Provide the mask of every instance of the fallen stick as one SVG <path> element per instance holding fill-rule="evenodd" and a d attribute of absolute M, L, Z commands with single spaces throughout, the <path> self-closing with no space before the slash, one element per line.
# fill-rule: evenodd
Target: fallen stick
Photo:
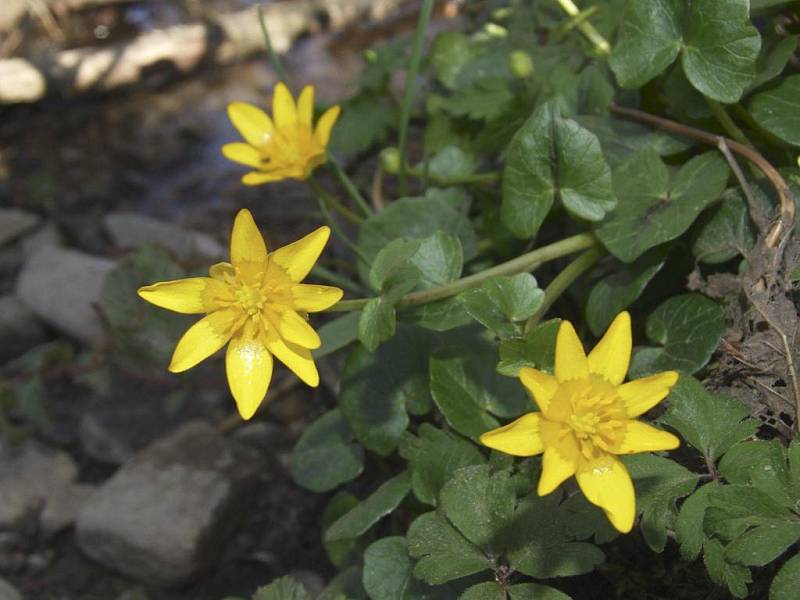
<path fill-rule="evenodd" d="M 264 40 L 260 29 L 257 5 L 244 10 L 219 16 L 207 22 L 179 25 L 142 34 L 131 41 L 110 46 L 74 49 L 61 51 L 37 64 L 23 59 L 0 59 L 0 104 L 27 103 L 35 102 L 50 94 L 58 93 L 64 96 L 93 92 L 106 92 L 147 80 L 149 75 L 158 76 L 158 81 L 183 76 L 204 65 L 227 65 L 241 60 L 264 49 Z M 266 24 L 275 52 L 284 53 L 300 35 L 321 25 L 320 18 L 326 19 L 331 30 L 338 30 L 379 10 L 384 14 L 400 6 L 404 0 L 295 0 L 291 2 L 275 2 L 262 5 Z"/>

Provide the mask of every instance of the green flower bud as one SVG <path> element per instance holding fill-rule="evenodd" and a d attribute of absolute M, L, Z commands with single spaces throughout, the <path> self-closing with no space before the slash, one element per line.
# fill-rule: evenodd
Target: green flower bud
<path fill-rule="evenodd" d="M 386 173 L 393 174 L 397 174 L 400 170 L 400 151 L 395 147 L 387 147 L 380 152 L 380 163 L 382 168 Z"/>
<path fill-rule="evenodd" d="M 520 50 L 516 50 L 509 54 L 508 61 L 508 65 L 513 75 L 518 78 L 521 79 L 527 78 L 531 76 L 534 70 L 534 65 L 533 60 L 527 52 Z"/>

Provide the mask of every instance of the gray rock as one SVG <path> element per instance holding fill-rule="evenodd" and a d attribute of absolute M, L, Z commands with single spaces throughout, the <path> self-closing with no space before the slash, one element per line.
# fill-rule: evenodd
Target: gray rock
<path fill-rule="evenodd" d="M 75 521 L 78 513 L 81 508 L 96 489 L 95 485 L 73 483 L 72 485 L 56 486 L 51 492 L 40 515 L 40 524 L 45 534 L 53 534 L 63 530 L 72 525 Z"/>
<path fill-rule="evenodd" d="M 0 208 L 0 246 L 1 246 L 15 239 L 30 230 L 38 223 L 39 219 L 37 215 L 19 209 L 9 208 Z"/>
<path fill-rule="evenodd" d="M 13 526 L 31 512 L 41 511 L 42 515 L 48 515 L 47 526 L 55 529 L 46 529 L 49 533 L 72 524 L 77 508 L 72 497 L 74 490 L 78 469 L 72 458 L 64 452 L 46 448 L 34 440 L 28 440 L 14 447 L 0 441 L 0 528 Z"/>
<path fill-rule="evenodd" d="M 0 578 L 0 600 L 22 600 L 22 596 L 13 586 L 4 579 Z"/>
<path fill-rule="evenodd" d="M 54 223 L 48 222 L 33 232 L 27 235 L 18 242 L 21 249 L 21 253 L 26 259 L 31 257 L 37 252 L 46 247 L 60 246 L 63 241 L 62 235 Z"/>
<path fill-rule="evenodd" d="M 13 295 L 0 296 L 0 363 L 16 358 L 28 350 L 46 340 L 46 332 L 31 309 Z"/>
<path fill-rule="evenodd" d="M 259 467 L 257 454 L 225 439 L 219 432 L 204 422 L 195 421 L 183 426 L 172 434 L 152 444 L 128 462 L 103 484 L 81 509 L 76 526 L 78 546 L 88 555 L 104 565 L 145 583 L 168 587 L 183 584 L 213 561 L 236 526 L 246 507 L 253 498 Z"/>
<path fill-rule="evenodd" d="M 92 346 L 98 347 L 104 342 L 104 331 L 96 307 L 100 297 L 105 276 L 115 266 L 112 261 L 76 251 L 46 245 L 29 258 L 21 271 L 16 288 L 17 295 L 38 317 L 63 333 Z"/>
<path fill-rule="evenodd" d="M 185 261 L 215 262 L 224 259 L 227 251 L 215 238 L 205 233 L 188 230 L 173 224 L 130 212 L 112 212 L 105 217 L 104 224 L 115 244 L 124 248 L 136 248 L 148 243 L 155 243 L 171 251 L 178 260 Z"/>

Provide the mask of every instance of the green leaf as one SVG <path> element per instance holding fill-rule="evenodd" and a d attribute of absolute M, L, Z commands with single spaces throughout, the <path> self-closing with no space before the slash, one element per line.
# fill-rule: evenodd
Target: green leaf
<path fill-rule="evenodd" d="M 596 228 L 596 234 L 611 253 L 624 262 L 631 262 L 649 249 L 680 236 L 706 207 L 720 196 L 724 189 L 729 173 L 728 164 L 714 152 L 705 153 L 686 162 L 674 176 L 670 176 L 669 169 L 653 150 L 645 150 L 634 155 L 614 172 L 614 187 L 619 200 L 616 210 Z"/>
<path fill-rule="evenodd" d="M 516 134 L 509 145 L 503 176 L 503 193 L 501 216 L 504 223 L 519 238 L 535 236 L 557 197 L 572 216 L 589 221 L 600 221 L 616 204 L 609 167 L 605 160 L 597 137 L 574 121 L 560 117 L 556 105 L 547 102 L 533 114 Z"/>
<path fill-rule="evenodd" d="M 753 90 L 781 75 L 795 49 L 797 48 L 798 36 L 789 36 L 785 37 L 775 35 L 764 39 L 758 61 L 757 60 L 756 77 L 749 87 L 748 91 Z"/>
<path fill-rule="evenodd" d="M 438 502 L 438 495 L 443 485 L 450 479 L 454 472 L 463 467 L 484 464 L 485 458 L 475 445 L 452 434 L 438 429 L 427 423 L 423 423 L 418 430 L 418 435 L 406 434 L 400 448 L 400 455 L 408 461 L 411 477 L 412 488 L 415 495 L 421 502 L 435 506 Z"/>
<path fill-rule="evenodd" d="M 561 321 L 560 319 L 553 319 L 542 323 L 538 324 L 521 337 L 502 340 L 500 344 L 500 361 L 497 366 L 497 371 L 505 376 L 517 377 L 522 367 L 530 367 L 552 373 L 554 366 L 556 337 Z"/>
<path fill-rule="evenodd" d="M 614 88 L 600 69 L 591 65 L 582 71 L 579 76 L 577 88 L 578 99 L 577 106 L 577 113 L 584 115 L 597 115 L 601 116 L 608 115 L 609 107 L 614 98 Z"/>
<path fill-rule="evenodd" d="M 797 487 L 792 485 L 792 476 L 786 464 L 786 452 L 783 446 L 777 440 L 765 441 L 758 440 L 743 442 L 734 446 L 728 451 L 720 462 L 719 466 L 721 474 L 732 483 L 748 484 L 767 492 L 772 498 L 788 508 L 793 509 L 800 498 Z"/>
<path fill-rule="evenodd" d="M 677 430 L 685 440 L 703 454 L 707 461 L 713 464 L 735 444 L 755 434 L 759 426 L 759 422 L 751 418 L 749 409 L 739 401 L 729 396 L 721 394 L 712 394 L 706 391 L 701 383 L 691 376 L 683 375 L 672 389 L 669 398 L 669 410 L 660 418 L 661 422 Z"/>
<path fill-rule="evenodd" d="M 711 579 L 719 585 L 727 587 L 733 596 L 737 598 L 745 598 L 748 594 L 747 584 L 752 581 L 750 570 L 746 567 L 726 561 L 722 544 L 716 540 L 712 539 L 705 542 L 703 560 Z"/>
<path fill-rule="evenodd" d="M 463 594 L 459 596 L 458 600 L 507 600 L 506 592 L 502 586 L 496 582 L 486 582 L 474 585 L 467 589 Z"/>
<path fill-rule="evenodd" d="M 463 251 L 463 260 L 470 260 L 477 255 L 477 238 L 471 223 L 464 213 L 452 200 L 453 196 L 442 193 L 433 193 L 430 189 L 424 198 L 402 198 L 390 204 L 384 209 L 369 218 L 360 229 L 358 245 L 367 258 L 373 260 L 380 250 L 393 240 L 400 238 L 426 238 L 440 231 L 451 234 L 459 238 Z M 368 281 L 369 269 L 361 262 L 359 269 L 362 279 Z"/>
<path fill-rule="evenodd" d="M 691 493 L 696 487 L 698 476 L 673 460 L 650 454 L 640 454 L 623 457 L 623 462 L 630 472 L 636 491 L 637 509 L 642 515 L 641 527 L 645 540 L 650 548 L 658 552 L 663 551 L 666 543 L 668 529 L 673 529 L 678 513 L 677 500 Z"/>
<path fill-rule="evenodd" d="M 435 331 L 446 331 L 457 327 L 461 327 L 473 322 L 472 317 L 466 312 L 461 297 L 457 296 L 417 306 L 404 308 L 401 312 L 401 319 L 405 322 L 417 325 L 421 327 Z"/>
<path fill-rule="evenodd" d="M 414 288 L 422 274 L 408 268 L 411 257 L 416 253 L 420 245 L 420 240 L 400 238 L 391 241 L 378 252 L 374 258 L 369 273 L 369 282 L 372 287 L 386 294 L 390 292 L 390 288 L 401 288 L 396 293 L 392 294 L 393 300 L 398 298 Z"/>
<path fill-rule="evenodd" d="M 306 591 L 302 585 L 290 577 L 286 576 L 278 579 L 266 586 L 259 588 L 253 596 L 253 600 L 311 600 L 311 596 Z"/>
<path fill-rule="evenodd" d="M 634 122 L 615 118 L 587 115 L 574 116 L 576 122 L 597 136 L 602 148 L 604 156 L 612 167 L 624 162 L 634 153 L 647 149 L 653 150 L 660 156 L 671 156 L 685 151 L 691 147 L 692 143 L 683 138 L 676 137 L 664 132 L 647 127 Z"/>
<path fill-rule="evenodd" d="M 466 176 L 475 172 L 478 166 L 476 158 L 459 147 L 450 145 L 440 150 L 431 157 L 427 165 L 428 172 L 430 176 L 444 180 L 457 178 Z"/>
<path fill-rule="evenodd" d="M 295 482 L 305 488 L 318 493 L 329 491 L 343 483 L 358 477 L 363 469 L 363 448 L 354 441 L 354 434 L 338 408 L 325 414 L 306 428 L 292 452 L 292 476 Z"/>
<path fill-rule="evenodd" d="M 525 320 L 535 313 L 544 300 L 544 292 L 538 286 L 535 277 L 527 272 L 511 276 L 490 278 L 482 283 L 480 287 L 465 291 L 460 295 L 466 310 L 472 317 L 503 338 L 511 337 L 518 333 L 515 323 Z"/>
<path fill-rule="evenodd" d="M 339 400 L 342 411 L 359 441 L 370 450 L 385 456 L 394 450 L 409 422 L 406 406 L 410 404 L 429 403 L 430 399 L 428 379 L 428 353 L 434 337 L 424 330 L 400 326 L 395 336 L 372 353 L 362 347 L 355 347 L 346 361 Z"/>
<path fill-rule="evenodd" d="M 369 300 L 362 310 L 358 324 L 358 338 L 369 352 L 374 352 L 381 343 L 392 338 L 396 330 L 396 314 L 395 307 L 383 298 L 374 298 Z"/>
<path fill-rule="evenodd" d="M 332 353 L 345 347 L 357 339 L 358 335 L 358 325 L 361 315 L 361 311 L 351 311 L 326 323 L 317 329 L 321 342 L 320 348 L 312 351 L 313 358 L 317 359 Z"/>
<path fill-rule="evenodd" d="M 492 473 L 490 465 L 475 465 L 459 469 L 443 487 L 440 494 L 440 506 L 448 521 L 468 540 L 483 551 L 487 556 L 497 558 L 504 552 L 504 535 L 508 530 L 514 513 L 515 499 L 514 487 L 507 471 L 499 471 Z"/>
<path fill-rule="evenodd" d="M 362 584 L 362 569 L 357 566 L 353 566 L 341 571 L 335 575 L 323 592 L 318 597 L 316 600 L 368 600 Z"/>
<path fill-rule="evenodd" d="M 796 600 L 797 591 L 800 587 L 800 553 L 786 562 L 781 568 L 773 580 L 770 589 L 769 600 Z"/>
<path fill-rule="evenodd" d="M 475 439 L 485 432 L 500 425 L 489 413 L 506 418 L 518 416 L 531 406 L 521 385 L 518 381 L 504 377 L 496 372 L 494 366 L 497 362 L 497 356 L 493 347 L 485 342 L 478 341 L 470 346 L 462 345 L 437 351 L 430 359 L 430 387 L 433 400 L 450 426 L 461 434 Z"/>
<path fill-rule="evenodd" d="M 432 511 L 417 518 L 410 526 L 407 535 L 407 541 L 410 555 L 418 560 L 413 571 L 414 576 L 432 585 L 442 584 L 452 580 L 474 574 L 493 567 L 492 562 L 475 546 L 453 527 L 443 515 L 436 511 Z"/>
<path fill-rule="evenodd" d="M 410 491 L 410 476 L 407 470 L 386 481 L 372 494 L 332 524 L 325 533 L 324 538 L 327 542 L 333 541 L 357 538 L 365 532 L 382 518 L 395 510 Z"/>
<path fill-rule="evenodd" d="M 692 252 L 699 261 L 708 264 L 717 264 L 725 262 L 739 255 L 747 256 L 755 242 L 754 234 L 751 228 L 748 207 L 739 189 L 724 194 L 721 204 L 700 217 L 692 248 Z"/>
<path fill-rule="evenodd" d="M 464 258 L 462 247 L 459 238 L 443 231 L 436 231 L 433 235 L 419 240 L 419 245 L 416 252 L 410 258 L 411 263 L 418 269 L 421 274 L 420 288 L 424 289 L 444 285 L 458 279 L 462 273 Z"/>
<path fill-rule="evenodd" d="M 646 324 L 646 334 L 651 341 L 659 343 L 662 347 L 639 349 L 634 355 L 630 370 L 630 377 L 635 378 L 665 370 L 680 370 L 691 374 L 703 367 L 709 360 L 726 329 L 723 311 L 717 303 L 697 293 L 691 293 L 678 296 L 674 296 L 663 303 L 648 317 Z"/>
<path fill-rule="evenodd" d="M 443 99 L 440 103 L 441 109 L 457 117 L 466 117 L 476 120 L 487 120 L 497 117 L 507 109 L 515 97 L 504 80 L 496 78 L 492 79 L 479 80 L 469 86 L 459 89 L 458 93 Z"/>
<path fill-rule="evenodd" d="M 800 75 L 791 75 L 781 80 L 777 86 L 759 93 L 752 97 L 749 103 L 749 111 L 754 120 L 762 127 L 790 144 L 800 146 Z"/>
<path fill-rule="evenodd" d="M 450 89 L 454 89 L 459 72 L 472 59 L 472 47 L 467 37 L 463 33 L 452 31 L 438 33 L 431 46 L 430 53 L 430 60 L 440 82 Z"/>
<path fill-rule="evenodd" d="M 632 263 L 625 265 L 617 265 L 612 273 L 606 276 L 597 282 L 590 293 L 586 305 L 586 316 L 589 327 L 596 336 L 600 336 L 608 327 L 617 314 L 632 304 L 642 293 L 648 284 L 662 268 L 667 259 L 668 247 L 664 245 L 652 249 L 641 256 Z"/>
<path fill-rule="evenodd" d="M 385 141 L 390 133 L 394 130 L 399 120 L 399 111 L 397 105 L 381 94 L 366 92 L 346 101 L 342 107 L 342 114 L 332 131 L 329 150 L 336 154 L 355 154 L 363 151 L 374 145 Z"/>
<path fill-rule="evenodd" d="M 570 542 L 567 525 L 563 521 L 565 515 L 558 510 L 559 494 L 555 493 L 544 497 L 532 494 L 520 501 L 517 506 L 509 534 L 511 538 L 507 555 L 510 567 L 532 577 L 539 578 L 564 577 L 590 572 L 605 559 L 603 552 L 594 545 L 583 542 Z"/>
<path fill-rule="evenodd" d="M 560 506 L 565 515 L 565 526 L 576 540 L 585 540 L 592 537 L 597 544 L 607 543 L 620 535 L 600 508 L 590 503 L 583 494 L 574 494 L 566 499 Z"/>
<path fill-rule="evenodd" d="M 364 568 L 363 577 L 364 587 L 372 600 L 446 600 L 452 597 L 452 591 L 444 588 L 432 588 L 418 581 L 412 577 L 412 561 L 409 555 L 405 538 L 397 536 L 381 538 L 369 546 L 364 554 Z"/>
<path fill-rule="evenodd" d="M 359 540 L 349 539 L 334 541 L 327 541 L 323 539 L 322 543 L 328 557 L 332 564 L 340 568 L 353 561 L 359 554 Z M 327 504 L 321 518 L 322 531 L 326 530 L 338 519 L 358 505 L 358 499 L 350 493 L 338 492 Z"/>
<path fill-rule="evenodd" d="M 703 528 L 703 522 L 706 510 L 709 505 L 709 495 L 717 490 L 722 485 L 715 480 L 700 487 L 683 502 L 675 523 L 675 531 L 680 548 L 681 556 L 684 560 L 693 561 L 699 556 L 706 538 Z"/>
<path fill-rule="evenodd" d="M 764 525 L 782 525 L 794 518 L 794 513 L 771 497 L 767 492 L 749 485 L 729 484 L 720 487 L 709 493 L 709 505 L 704 520 L 704 529 L 709 534 L 726 541 L 732 540 L 746 532 L 749 528 Z"/>
<path fill-rule="evenodd" d="M 508 587 L 508 592 L 511 600 L 529 600 L 533 598 L 537 600 L 571 600 L 570 596 L 554 588 L 548 586 L 535 583 L 523 583 Z"/>
<path fill-rule="evenodd" d="M 720 102 L 732 103 L 737 101 L 754 78 L 756 60 L 760 51 L 761 37 L 749 21 L 749 0 L 698 0 L 688 3 L 678 0 L 644 0 L 627 4 L 616 44 L 610 59 L 610 64 L 621 86 L 629 88 L 640 87 L 664 71 L 681 54 L 682 66 L 687 78 L 698 91 Z"/>
<path fill-rule="evenodd" d="M 727 546 L 725 552 L 726 560 L 746 566 L 763 566 L 775 560 L 800 538 L 800 522 L 785 522 L 760 525 L 745 532 Z"/>

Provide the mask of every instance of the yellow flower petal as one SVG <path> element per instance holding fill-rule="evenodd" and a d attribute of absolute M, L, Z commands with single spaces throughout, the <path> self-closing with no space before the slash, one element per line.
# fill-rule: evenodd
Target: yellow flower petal
<path fill-rule="evenodd" d="M 288 176 L 282 171 L 274 171 L 269 173 L 261 172 L 249 172 L 244 175 L 241 180 L 243 184 L 253 186 L 275 181 L 282 180 Z"/>
<path fill-rule="evenodd" d="M 261 156 L 256 148 L 249 144 L 237 142 L 225 144 L 222 148 L 222 154 L 230 160 L 254 168 L 261 168 Z"/>
<path fill-rule="evenodd" d="M 480 436 L 481 443 L 490 448 L 515 456 L 531 456 L 539 454 L 544 450 L 543 444 L 539 434 L 541 415 L 537 412 L 526 414 L 509 424 L 485 433 Z"/>
<path fill-rule="evenodd" d="M 230 120 L 245 140 L 252 145 L 258 147 L 264 144 L 269 138 L 274 130 L 273 124 L 269 116 L 261 109 L 251 104 L 243 102 L 234 102 L 228 105 L 228 113 Z"/>
<path fill-rule="evenodd" d="M 299 240 L 277 249 L 270 254 L 270 259 L 286 271 L 293 282 L 300 282 L 308 274 L 316 262 L 330 236 L 330 230 L 328 226 L 323 226 Z"/>
<path fill-rule="evenodd" d="M 605 455 L 595 462 L 582 464 L 576 475 L 577 482 L 589 502 L 602 508 L 612 524 L 617 530 L 623 533 L 629 532 L 633 525 L 636 510 L 634 488 L 629 475 L 624 465 L 617 459 L 610 455 Z"/>
<path fill-rule="evenodd" d="M 221 263 L 216 263 L 209 268 L 209 276 L 222 282 L 228 282 L 236 276 L 235 270 L 231 264 L 227 262 L 219 262 Z"/>
<path fill-rule="evenodd" d="M 226 353 L 226 373 L 231 392 L 236 402 L 241 418 L 248 421 L 254 414 L 266 395 L 272 375 L 273 365 L 272 357 L 262 341 L 251 331 L 242 331 L 231 340 Z"/>
<path fill-rule="evenodd" d="M 537 493 L 541 496 L 551 493 L 564 481 L 575 474 L 578 464 L 579 449 L 577 443 L 572 435 L 567 435 L 555 445 L 549 445 L 545 447 L 542 463 L 542 473 L 538 482 Z"/>
<path fill-rule="evenodd" d="M 283 82 L 279 82 L 275 87 L 273 93 L 273 109 L 272 113 L 275 125 L 279 129 L 289 126 L 297 122 L 298 118 L 296 105 L 288 88 Z"/>
<path fill-rule="evenodd" d="M 623 311 L 617 315 L 602 338 L 588 356 L 589 370 L 592 374 L 600 375 L 614 385 L 620 385 L 624 380 L 629 366 L 632 348 L 631 320 L 628 311 Z"/>
<path fill-rule="evenodd" d="M 277 325 L 280 335 L 287 341 L 309 349 L 313 349 L 318 348 L 321 344 L 321 340 L 316 332 L 305 319 L 292 310 L 284 310 Z"/>
<path fill-rule="evenodd" d="M 293 343 L 284 341 L 277 334 L 273 333 L 267 338 L 267 348 L 275 357 L 283 363 L 305 383 L 313 388 L 319 386 L 319 376 L 309 350 Z"/>
<path fill-rule="evenodd" d="M 336 304 L 343 297 L 343 291 L 335 287 L 322 285 L 302 284 L 297 284 L 292 287 L 291 294 L 296 308 L 305 312 L 317 312 L 322 311 Z"/>
<path fill-rule="evenodd" d="M 627 416 L 633 418 L 645 413 L 665 398 L 678 380 L 678 373 L 674 371 L 666 371 L 643 378 L 631 381 L 618 387 L 617 392 L 624 402 Z"/>
<path fill-rule="evenodd" d="M 314 87 L 309 85 L 304 87 L 299 96 L 297 103 L 298 122 L 311 130 L 312 126 L 314 99 Z"/>
<path fill-rule="evenodd" d="M 266 264 L 267 250 L 262 236 L 249 210 L 241 209 L 236 216 L 231 237 L 231 262 L 236 268 L 245 263 L 258 264 Z"/>
<path fill-rule="evenodd" d="M 550 403 L 558 388 L 558 382 L 553 376 L 533 368 L 527 367 L 520 368 L 519 377 L 522 383 L 525 387 L 532 395 L 538 407 L 543 413 L 547 413 Z"/>
<path fill-rule="evenodd" d="M 189 328 L 179 341 L 174 351 L 169 368 L 171 372 L 178 373 L 191 368 L 216 352 L 226 344 L 233 334 L 238 323 L 239 312 L 232 309 L 221 309 L 209 314 Z"/>
<path fill-rule="evenodd" d="M 630 454 L 644 452 L 652 452 L 677 449 L 680 444 L 680 440 L 675 435 L 639 421 L 631 420 L 626 423 L 626 427 L 623 440 L 620 446 L 613 450 L 615 454 Z"/>
<path fill-rule="evenodd" d="M 340 106 L 336 105 L 325 111 L 318 121 L 314 132 L 314 136 L 323 148 L 327 147 L 330 139 L 332 129 L 341 112 Z"/>
<path fill-rule="evenodd" d="M 219 306 L 214 300 L 230 300 L 230 295 L 225 285 L 217 280 L 206 277 L 196 277 L 177 280 L 161 282 L 139 288 L 138 295 L 147 301 L 157 306 L 180 313 L 189 314 L 196 314 L 209 312 Z"/>
<path fill-rule="evenodd" d="M 555 354 L 555 378 L 560 382 L 576 379 L 582 379 L 589 376 L 588 363 L 582 344 L 570 322 L 562 321 L 557 336 Z"/>

